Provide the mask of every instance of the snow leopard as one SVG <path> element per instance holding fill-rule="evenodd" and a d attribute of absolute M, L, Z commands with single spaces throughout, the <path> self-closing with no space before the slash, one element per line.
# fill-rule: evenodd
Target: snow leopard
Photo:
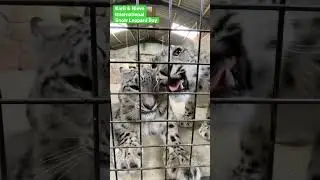
<path fill-rule="evenodd" d="M 189 121 L 195 119 L 196 105 L 196 100 L 194 95 L 186 94 L 182 94 L 185 92 L 202 92 L 209 93 L 210 79 L 210 59 L 209 53 L 205 51 L 201 51 L 199 57 L 199 62 L 198 59 L 198 52 L 196 48 L 189 47 L 177 45 L 170 45 L 170 52 L 166 48 L 155 56 L 152 60 L 152 68 L 159 69 L 157 77 L 163 84 L 167 85 L 167 92 L 172 92 L 176 93 L 183 92 L 180 94 L 169 95 L 176 101 L 181 102 L 185 102 L 185 108 L 184 113 L 181 120 L 178 124 L 182 127 L 193 127 L 193 121 Z M 198 132 L 205 140 L 210 141 L 210 121 L 203 121 L 200 128 Z M 210 103 L 207 107 L 206 118 L 208 120 L 210 120 Z M 173 64 L 157 64 L 157 62 L 162 62 L 160 63 L 168 62 Z M 167 60 L 170 53 L 170 60 Z M 197 62 L 201 63 L 201 65 L 197 65 Z"/>
<path fill-rule="evenodd" d="M 284 36 L 282 44 L 277 37 L 277 28 L 282 26 L 278 22 L 278 13 L 274 11 L 227 11 L 217 10 L 212 12 L 216 20 L 212 28 L 211 45 L 211 82 L 219 82 L 211 85 L 211 97 L 216 98 L 260 98 L 309 99 L 318 99 L 320 94 L 319 81 L 320 73 L 319 59 L 320 35 L 318 30 L 320 26 L 318 12 L 286 12 L 284 24 Z M 213 102 L 212 111 L 214 123 L 215 140 L 212 145 L 213 154 L 212 158 L 213 170 L 212 179 L 240 180 L 262 180 L 275 178 L 280 173 L 282 177 L 286 175 L 282 168 L 289 168 L 295 157 L 284 167 L 274 169 L 274 164 L 279 158 L 275 152 L 279 146 L 285 146 L 294 147 L 312 145 L 310 162 L 306 170 L 306 179 L 313 180 L 320 178 L 320 145 L 319 106 L 315 104 L 285 104 L 271 105 L 267 102 L 263 104 L 250 103 L 242 104 L 217 104 Z M 226 79 L 220 72 L 226 72 L 225 65 L 233 61 L 233 65 L 228 67 L 230 78 Z M 279 71 L 276 68 L 276 53 L 282 53 Z M 266 3 L 273 4 L 280 2 L 264 1 L 247 1 L 247 3 L 262 4 Z M 283 44 L 283 52 L 277 52 L 276 47 Z M 279 82 L 276 81 L 275 73 L 279 73 Z M 260 29 L 265 27 L 269 29 L 264 31 Z M 274 86 L 280 90 L 274 91 Z"/>
<path fill-rule="evenodd" d="M 116 140 L 116 145 L 121 147 L 116 149 L 116 168 L 127 169 L 129 173 L 133 173 L 132 169 L 142 168 L 140 162 L 144 152 L 138 147 L 141 146 L 140 141 L 140 130 L 142 135 L 143 136 L 159 136 L 164 144 L 170 145 L 163 153 L 163 162 L 165 167 L 169 167 L 166 171 L 169 179 L 185 180 L 189 179 L 200 180 L 201 176 L 201 172 L 199 167 L 184 167 L 189 166 L 190 158 L 191 158 L 190 153 L 185 146 L 180 145 L 182 141 L 179 134 L 179 130 L 176 121 L 175 123 L 176 118 L 169 103 L 168 103 L 166 95 L 158 92 L 164 92 L 166 86 L 157 80 L 156 77 L 157 70 L 153 69 L 149 66 L 145 66 L 140 68 L 121 69 L 122 78 L 121 86 L 119 92 L 119 104 L 112 104 L 113 110 L 113 119 L 117 121 L 129 121 L 129 123 L 113 123 L 114 136 Z M 140 123 L 136 122 L 141 119 L 143 121 L 140 129 Z M 138 148 L 124 148 L 129 146 Z M 166 123 L 165 119 L 169 119 L 168 123 Z M 140 98 L 138 92 L 142 93 Z"/>
<path fill-rule="evenodd" d="M 56 180 L 60 179 L 77 180 L 82 180 L 95 179 L 94 136 L 94 129 L 93 104 L 82 104 L 45 103 L 41 104 L 26 104 L 26 115 L 30 123 L 32 130 L 32 145 L 9 172 L 9 180 L 29 180 L 33 179 Z M 54 23 L 43 19 L 39 17 L 33 17 L 30 21 L 30 30 L 32 34 L 35 45 L 36 62 L 38 63 L 37 71 L 32 88 L 29 94 L 29 98 L 40 99 L 77 99 L 90 98 L 94 97 L 91 49 L 91 33 L 88 14 L 86 14 L 71 23 Z M 97 39 L 97 75 L 99 84 L 98 89 L 98 96 L 106 92 L 107 64 L 107 55 L 108 45 L 106 41 L 108 36 L 107 22 L 105 18 L 97 15 L 96 29 Z M 109 150 L 108 146 L 109 131 L 100 120 L 101 131 L 100 144 L 100 162 L 101 166 L 109 164 Z"/>

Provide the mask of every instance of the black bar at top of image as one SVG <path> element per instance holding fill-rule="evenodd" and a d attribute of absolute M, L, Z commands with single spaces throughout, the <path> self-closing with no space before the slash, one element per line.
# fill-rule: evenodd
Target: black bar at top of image
<path fill-rule="evenodd" d="M 13 99 L 0 99 L 0 104 L 108 104 L 112 103 L 110 99 L 102 98 L 67 98 L 69 99 L 61 98 L 56 99 L 42 98 L 34 98 L 22 99 L 17 98 Z M 216 104 L 320 104 L 320 99 L 298 99 L 272 98 L 210 98 L 210 102 Z"/>
<path fill-rule="evenodd" d="M 81 1 L 57 0 L 32 0 L 34 1 L 26 0 L 1 0 L 0 3 L 0 5 L 14 5 L 33 6 L 86 6 L 105 7 L 110 7 L 110 3 L 106 1 L 95 1 L 89 0 L 85 1 Z"/>
<path fill-rule="evenodd" d="M 195 32 L 208 32 L 208 33 L 212 31 L 208 30 L 194 29 L 176 29 L 166 28 L 150 27 L 116 27 L 110 26 L 111 29 L 115 28 L 119 29 L 134 30 L 152 30 L 167 31 L 180 31 Z"/>
<path fill-rule="evenodd" d="M 275 98 L 210 98 L 210 102 L 214 104 L 320 104 L 320 99 L 293 99 Z"/>
<path fill-rule="evenodd" d="M 93 96 L 96 97 L 98 96 L 98 79 L 97 74 L 98 76 L 97 69 L 97 44 L 96 23 L 96 10 L 94 6 L 90 6 L 90 19 L 91 45 L 92 73 L 93 79 L 92 84 L 93 92 Z M 99 122 L 99 113 L 98 104 L 93 104 L 93 116 L 94 122 L 93 120 L 94 125 L 93 129 L 94 133 L 94 166 L 95 178 L 96 180 L 100 180 L 100 143 Z"/>
<path fill-rule="evenodd" d="M 302 6 L 284 5 L 244 5 L 234 5 L 217 4 L 211 3 L 210 8 L 213 9 L 219 9 L 244 10 L 276 10 L 295 11 L 320 11 L 320 6 Z"/>
<path fill-rule="evenodd" d="M 7 169 L 6 152 L 5 143 L 4 134 L 4 130 L 3 117 L 2 110 L 2 106 L 0 103 L 0 140 L 1 156 L 0 154 L 1 162 L 1 179 L 6 180 L 7 180 Z M 0 101 L 2 98 L 1 89 L 0 92 Z"/>

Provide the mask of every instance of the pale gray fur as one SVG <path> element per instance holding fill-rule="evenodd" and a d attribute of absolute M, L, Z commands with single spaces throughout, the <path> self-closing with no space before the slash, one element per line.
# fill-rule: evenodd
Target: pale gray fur
<path fill-rule="evenodd" d="M 119 105 L 113 105 L 113 120 L 130 121 L 133 123 L 118 123 L 114 124 L 115 137 L 118 146 L 140 146 L 140 123 L 135 123 L 135 121 L 140 119 L 140 110 L 141 112 L 141 117 L 143 122 L 141 131 L 143 136 L 147 136 L 154 135 L 159 136 L 164 144 L 173 145 L 177 145 L 167 149 L 167 159 L 165 159 L 165 151 L 163 154 L 163 163 L 167 162 L 167 166 L 173 169 L 167 169 L 168 178 L 173 178 L 179 180 L 186 180 L 190 179 L 195 180 L 200 180 L 201 176 L 200 170 L 198 167 L 186 168 L 177 168 L 180 166 L 189 166 L 190 155 L 184 146 L 179 146 L 182 142 L 180 138 L 176 122 L 168 122 L 168 134 L 167 131 L 167 122 L 151 122 L 155 120 L 159 121 L 167 119 L 167 96 L 163 94 L 157 94 L 163 88 L 156 79 L 155 76 L 156 71 L 149 67 L 141 68 L 140 79 L 140 92 L 154 92 L 155 94 L 141 94 L 141 109 L 140 109 L 139 98 L 139 94 L 119 94 Z M 140 168 L 141 152 L 140 148 L 122 148 L 116 150 L 116 154 L 117 168 L 127 169 L 134 168 Z M 122 69 L 122 81 L 120 91 L 122 93 L 134 93 L 139 92 L 139 70 L 135 68 L 131 69 Z M 169 106 L 169 120 L 175 120 L 176 118 L 172 111 L 171 106 Z M 132 173 L 135 171 L 128 171 Z"/>
<path fill-rule="evenodd" d="M 214 143 L 213 148 L 214 153 L 212 157 L 214 162 L 212 178 L 217 179 L 248 180 L 262 180 L 267 178 L 267 168 L 270 147 L 270 109 L 268 105 L 256 105 L 252 104 L 244 105 L 221 105 L 215 105 L 214 113 L 215 125 L 215 137 L 219 143 Z M 319 55 L 318 53 L 320 45 L 319 36 L 319 17 L 316 13 L 304 12 L 291 12 L 287 14 L 285 22 L 284 48 L 280 84 L 280 98 L 319 98 L 320 92 L 319 82 L 320 74 Z M 240 11 L 232 21 L 240 22 L 243 29 L 244 43 L 247 49 L 249 59 L 252 65 L 253 90 L 247 92 L 245 96 L 250 97 L 269 97 L 272 91 L 275 56 L 275 47 L 270 48 L 269 43 L 276 38 L 277 12 L 272 12 Z M 318 105 L 278 105 L 276 137 L 276 142 L 287 145 L 314 145 L 308 172 L 308 180 L 319 179 L 320 175 L 319 156 L 320 152 L 319 147 L 320 141 L 316 140 L 320 131 L 319 114 L 320 110 Z M 236 125 L 240 133 L 240 138 L 238 139 L 239 134 L 235 133 L 235 137 L 230 138 L 231 134 L 224 134 Z M 254 27 L 269 27 L 266 31 Z M 236 167 L 232 173 L 232 166 L 236 160 Z M 240 156 L 236 153 L 240 152 Z M 222 163 L 219 161 L 227 161 Z"/>

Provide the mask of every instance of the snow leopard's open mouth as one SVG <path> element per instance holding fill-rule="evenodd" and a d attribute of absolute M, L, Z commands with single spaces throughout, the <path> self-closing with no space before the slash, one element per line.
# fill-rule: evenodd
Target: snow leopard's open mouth
<path fill-rule="evenodd" d="M 86 91 L 92 91 L 92 80 L 88 77 L 80 75 L 72 75 L 68 76 L 63 76 L 63 80 L 65 81 L 72 86 L 77 89 L 80 89 Z"/>
<path fill-rule="evenodd" d="M 183 80 L 177 79 L 176 79 L 172 81 L 171 84 L 168 85 L 169 90 L 172 92 L 176 92 L 180 91 L 184 89 L 183 84 Z"/>
<path fill-rule="evenodd" d="M 210 93 L 211 93 L 216 97 L 220 97 L 232 95 L 235 96 L 240 96 L 246 91 L 251 89 L 252 88 L 251 79 L 251 69 L 248 60 L 241 58 L 232 57 L 232 58 L 225 59 L 221 62 L 213 67 L 211 71 L 211 77 L 213 77 L 213 79 L 211 79 L 211 85 L 210 83 L 211 88 Z"/>
<path fill-rule="evenodd" d="M 230 59 L 232 60 L 227 60 L 219 67 L 217 69 L 214 74 L 211 87 L 212 87 L 213 91 L 219 91 L 234 87 L 236 86 L 236 80 L 233 74 L 232 70 L 235 66 L 236 62 L 236 59 Z"/>
<path fill-rule="evenodd" d="M 222 97 L 232 95 L 240 95 L 245 88 L 244 82 L 241 77 L 242 77 L 241 73 L 244 73 L 238 68 L 240 68 L 237 63 L 237 58 L 232 58 L 230 59 L 225 59 L 225 60 L 214 67 L 213 68 L 212 75 L 213 79 L 211 81 L 211 88 L 210 93 L 212 93 L 214 97 Z"/>
<path fill-rule="evenodd" d="M 188 80 L 187 82 L 186 78 L 182 77 L 180 78 L 170 78 L 169 81 L 168 86 L 168 90 L 171 92 L 181 92 L 187 90 L 188 90 Z"/>

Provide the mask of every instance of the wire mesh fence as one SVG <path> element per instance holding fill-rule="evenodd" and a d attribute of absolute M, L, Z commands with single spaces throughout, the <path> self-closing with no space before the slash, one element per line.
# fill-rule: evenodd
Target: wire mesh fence
<path fill-rule="evenodd" d="M 167 42 L 166 47 L 168 48 L 167 51 L 170 55 L 171 49 L 171 42 L 172 32 L 175 31 L 177 32 L 182 31 L 189 33 L 194 32 L 198 32 L 197 40 L 198 44 L 197 51 L 197 63 L 187 62 L 172 62 L 169 55 L 167 61 L 168 62 L 146 62 L 142 61 L 140 56 L 141 52 L 141 46 L 139 40 L 137 42 L 137 54 L 138 54 L 136 62 L 128 61 L 113 61 L 109 64 L 116 63 L 120 64 L 123 63 L 133 63 L 137 64 L 139 75 L 139 87 L 140 85 L 140 76 L 141 66 L 144 65 L 160 64 L 169 66 L 175 64 L 186 65 L 190 65 L 197 66 L 197 72 L 199 72 L 199 65 L 211 65 L 208 63 L 203 63 L 199 62 L 200 56 L 202 34 L 211 32 L 209 30 L 205 30 L 202 26 L 202 21 L 205 8 L 204 5 L 204 0 L 200 1 L 199 16 L 199 23 L 197 28 L 193 29 L 186 29 L 172 28 L 173 19 L 176 14 L 173 10 L 173 1 L 169 0 L 167 5 L 168 11 L 168 19 L 167 25 L 158 25 L 161 27 L 142 27 L 138 26 L 134 27 L 114 27 L 110 26 L 111 29 L 114 28 L 134 30 L 137 32 L 137 40 L 146 31 L 157 31 L 160 33 L 167 33 Z M 166 137 L 166 142 L 162 145 L 143 145 L 142 141 L 143 137 L 141 129 L 143 121 L 145 120 L 141 120 L 141 103 L 139 100 L 140 112 L 140 116 L 139 120 L 134 120 L 135 123 L 140 123 L 140 146 L 128 147 L 130 146 L 116 146 L 114 141 L 112 142 L 113 144 L 111 148 L 113 152 L 113 157 L 114 168 L 109 169 L 111 172 L 115 172 L 115 179 L 118 179 L 119 177 L 118 173 L 122 171 L 135 170 L 140 172 L 140 179 L 147 179 L 151 177 L 143 173 L 143 171 L 154 170 L 165 170 L 160 179 L 167 179 L 167 173 L 166 169 L 173 169 L 167 163 L 168 152 L 169 151 L 165 150 L 165 159 L 164 166 L 158 166 L 148 167 L 142 162 L 143 156 L 144 158 L 143 152 L 140 161 L 141 168 L 129 168 L 123 169 L 120 167 L 116 167 L 116 163 L 117 159 L 115 155 L 116 154 L 115 149 L 132 148 L 140 148 L 144 149 L 153 148 L 164 148 L 173 147 L 176 145 L 168 145 L 168 133 Z M 192 150 L 194 146 L 209 146 L 209 143 L 194 143 L 195 122 L 210 121 L 193 117 L 192 118 L 197 120 L 187 120 L 193 123 L 191 135 L 191 139 L 189 144 L 179 144 L 179 146 L 184 147 L 190 147 L 190 159 L 189 166 L 176 166 L 173 168 L 203 167 L 207 169 L 211 165 L 192 165 L 191 162 L 193 154 Z M 180 94 L 185 94 L 194 95 L 196 100 L 198 95 L 209 95 L 209 93 L 198 92 L 197 88 L 194 92 L 157 92 L 157 94 L 165 94 L 168 103 L 170 100 L 169 95 Z M 173 120 L 169 118 L 169 104 L 167 106 L 166 120 L 152 120 L 152 123 L 162 122 L 166 122 L 166 132 L 168 132 L 168 122 L 180 122 L 184 120 Z M 146 94 L 156 94 L 153 92 L 143 92 L 139 92 L 127 93 L 115 93 L 111 92 L 111 95 L 132 94 L 139 94 L 139 99 L 141 99 L 141 95 Z M 111 132 L 114 132 L 113 127 L 114 123 L 123 123 L 127 122 L 130 123 L 130 121 L 119 121 L 111 120 Z M 198 85 L 198 77 L 197 75 L 195 87 L 199 86 Z M 131 4 L 139 4 L 139 1 L 136 1 Z M 194 106 L 197 107 L 197 101 L 195 100 Z M 161 4 L 151 4 L 156 6 Z M 156 176 L 151 176 L 154 178 L 159 178 Z M 113 140 L 115 135 L 112 133 Z"/>

